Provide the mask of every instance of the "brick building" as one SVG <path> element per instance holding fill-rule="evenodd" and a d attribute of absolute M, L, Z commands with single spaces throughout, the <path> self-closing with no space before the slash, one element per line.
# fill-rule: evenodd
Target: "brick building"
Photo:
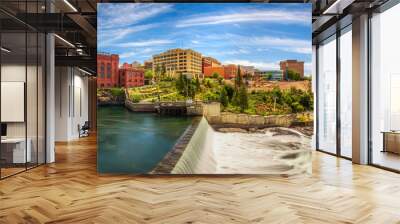
<path fill-rule="evenodd" d="M 255 67 L 253 66 L 242 66 L 244 65 L 240 66 L 241 70 L 241 73 L 247 75 L 252 76 L 250 77 L 254 76 L 255 72 Z"/>
<path fill-rule="evenodd" d="M 221 67 L 221 63 L 216 59 L 211 57 L 202 57 L 202 73 L 205 74 L 204 68 L 205 69 L 207 67 Z"/>
<path fill-rule="evenodd" d="M 97 54 L 97 84 L 98 88 L 103 88 L 118 87 L 119 85 L 119 74 L 118 70 L 119 62 L 119 56 L 115 54 L 101 53 Z"/>
<path fill-rule="evenodd" d="M 132 62 L 131 66 L 135 68 L 144 68 L 144 67 L 140 62 L 136 61 Z"/>
<path fill-rule="evenodd" d="M 144 64 L 144 69 L 147 70 L 152 70 L 153 65 L 153 61 L 151 60 L 147 60 L 149 61 L 145 61 Z"/>
<path fill-rule="evenodd" d="M 204 67 L 204 72 L 203 70 L 204 77 L 210 77 L 215 73 L 216 73 L 220 76 L 224 78 L 225 78 L 225 71 L 224 67 L 214 67 L 208 66 L 210 67 Z"/>
<path fill-rule="evenodd" d="M 237 73 L 237 65 L 231 64 L 227 65 L 222 66 L 224 67 L 224 78 L 227 79 L 231 79 L 235 77 L 236 77 Z"/>
<path fill-rule="evenodd" d="M 124 64 L 119 70 L 119 81 L 120 87 L 130 88 L 131 87 L 143 86 L 144 84 L 144 69 L 135 67 L 126 63 L 124 63 Z"/>
<path fill-rule="evenodd" d="M 304 76 L 304 63 L 303 61 L 291 60 L 280 61 L 280 70 L 281 70 L 284 77 L 281 77 L 285 80 L 287 79 L 286 75 L 288 70 L 290 70 L 294 72 L 299 73 L 301 78 L 305 77 Z"/>

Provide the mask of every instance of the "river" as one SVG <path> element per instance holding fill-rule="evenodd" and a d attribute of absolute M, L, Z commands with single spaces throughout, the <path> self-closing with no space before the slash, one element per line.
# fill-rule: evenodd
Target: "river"
<path fill-rule="evenodd" d="M 188 117 L 162 117 L 153 113 L 134 113 L 121 106 L 107 106 L 103 107 L 98 107 L 97 111 L 98 141 L 97 168 L 99 173 L 121 173 L 140 174 L 150 172 L 162 159 L 173 146 L 177 140 L 185 130 L 192 123 L 192 118 Z"/>

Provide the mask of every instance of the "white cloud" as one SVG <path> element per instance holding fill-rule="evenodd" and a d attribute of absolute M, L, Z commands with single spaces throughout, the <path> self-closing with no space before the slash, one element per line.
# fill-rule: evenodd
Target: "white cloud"
<path fill-rule="evenodd" d="M 236 24 L 248 22 L 278 23 L 285 24 L 300 24 L 307 25 L 311 24 L 311 13 L 306 11 L 295 11 L 293 10 L 289 12 L 282 10 L 253 10 L 246 9 L 236 12 L 218 15 L 214 15 L 205 14 L 182 20 L 175 25 L 178 27 L 188 27 L 192 26 L 213 25 L 232 23 Z"/>
<path fill-rule="evenodd" d="M 216 55 L 239 55 L 250 54 L 251 52 L 249 50 L 245 49 L 234 49 L 236 50 L 221 51 L 217 51 L 212 54 Z"/>
<path fill-rule="evenodd" d="M 228 60 L 223 62 L 225 63 L 223 64 L 234 64 L 246 66 L 253 66 L 258 69 L 263 70 L 279 70 L 279 63 L 277 62 L 257 62 L 245 60 Z"/>
<path fill-rule="evenodd" d="M 119 55 L 119 58 L 124 59 L 125 58 L 129 58 L 133 56 L 137 55 L 137 52 L 132 52 L 134 51 L 130 52 L 126 52 Z"/>
<path fill-rule="evenodd" d="M 159 14 L 168 12 L 168 11 L 172 10 L 172 5 L 168 4 L 151 4 L 147 3 L 143 4 L 137 3 L 133 4 L 121 3 L 120 4 L 114 3 L 110 4 L 104 3 L 99 5 L 99 23 L 98 25 L 100 29 L 116 28 L 121 27 L 125 27 L 130 25 L 135 24 Z"/>
<path fill-rule="evenodd" d="M 150 29 L 158 26 L 160 24 L 147 24 L 145 25 L 140 25 L 127 28 L 120 28 L 114 29 L 100 30 L 99 33 L 98 41 L 100 42 L 102 46 L 107 46 L 113 43 L 118 40 L 122 39 L 128 35 L 138 32 Z"/>
<path fill-rule="evenodd" d="M 128 51 L 121 54 L 120 55 L 119 57 L 123 59 L 125 58 L 129 58 L 134 56 L 137 57 L 144 57 L 144 55 L 146 55 L 157 52 L 159 50 L 157 49 L 149 48 L 146 48 L 142 49 L 132 49 Z"/>
<path fill-rule="evenodd" d="M 264 37 L 259 37 L 247 38 L 247 41 L 244 42 L 244 44 L 260 46 L 261 47 L 266 47 L 266 46 L 285 51 L 304 54 L 311 54 L 312 50 L 311 45 L 311 40 L 296 39 L 290 38 L 283 38 L 267 36 L 262 36 Z"/>
<path fill-rule="evenodd" d="M 311 44 L 311 40 L 271 36 L 245 36 L 234 34 L 229 33 L 219 34 L 221 35 L 214 34 L 208 35 L 203 38 L 209 41 L 218 41 L 222 43 L 228 43 L 232 44 L 238 48 L 242 49 L 247 48 L 253 49 L 250 52 L 255 50 L 260 52 L 264 51 L 268 51 L 272 49 L 277 49 L 283 51 L 296 53 L 303 54 L 311 54 L 312 50 Z M 245 52 L 236 52 L 239 53 L 247 53 Z"/>
<path fill-rule="evenodd" d="M 165 39 L 153 39 L 151 40 L 141 41 L 137 41 L 129 42 L 118 44 L 118 46 L 123 47 L 143 47 L 152 46 L 161 45 L 165 45 L 169 44 L 174 43 L 173 41 Z"/>

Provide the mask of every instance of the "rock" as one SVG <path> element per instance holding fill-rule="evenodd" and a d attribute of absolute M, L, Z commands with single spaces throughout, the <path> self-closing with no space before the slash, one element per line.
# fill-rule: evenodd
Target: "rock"
<path fill-rule="evenodd" d="M 247 130 L 240 128 L 219 128 L 217 131 L 225 133 L 239 132 L 240 133 L 247 133 Z"/>
<path fill-rule="evenodd" d="M 257 132 L 257 128 L 249 128 L 249 132 Z"/>

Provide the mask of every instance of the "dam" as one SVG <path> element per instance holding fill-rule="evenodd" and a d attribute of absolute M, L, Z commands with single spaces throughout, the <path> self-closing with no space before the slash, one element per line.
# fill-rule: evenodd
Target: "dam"
<path fill-rule="evenodd" d="M 203 117 L 200 121 L 197 127 L 181 156 L 173 168 L 172 166 L 170 173 L 175 174 L 273 174 L 284 175 L 307 174 L 311 173 L 311 138 L 291 128 L 277 127 L 266 128 L 262 131 L 255 133 L 231 132 L 224 133 L 215 131 L 208 123 L 207 119 Z"/>
<path fill-rule="evenodd" d="M 282 127 L 264 127 L 254 132 L 238 128 L 242 131 L 234 131 L 234 128 L 213 128 L 205 117 L 171 116 L 161 116 L 153 112 L 133 112 L 121 106 L 98 107 L 98 173 L 112 173 L 143 174 L 147 173 L 160 174 L 268 174 L 291 175 L 303 173 L 311 173 L 311 138 L 293 129 Z"/>

